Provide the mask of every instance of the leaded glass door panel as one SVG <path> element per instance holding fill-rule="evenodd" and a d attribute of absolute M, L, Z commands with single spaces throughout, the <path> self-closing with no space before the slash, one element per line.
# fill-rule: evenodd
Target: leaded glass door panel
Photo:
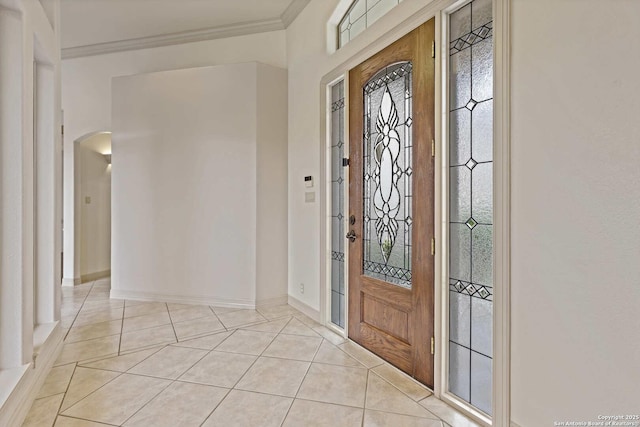
<path fill-rule="evenodd" d="M 350 152 L 349 214 L 353 221 L 349 230 L 349 337 L 425 384 L 433 386 L 433 357 L 431 350 L 434 322 L 434 260 L 431 247 L 434 230 L 434 162 L 431 149 L 434 132 L 435 61 L 431 54 L 435 23 L 432 19 L 350 71 L 349 80 L 350 102 L 349 124 Z"/>

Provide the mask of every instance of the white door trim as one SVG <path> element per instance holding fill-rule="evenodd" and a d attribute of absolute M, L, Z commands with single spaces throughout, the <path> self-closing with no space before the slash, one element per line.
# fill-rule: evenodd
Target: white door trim
<path fill-rule="evenodd" d="M 494 426 L 508 426 L 510 422 L 510 370 L 511 360 L 510 329 L 511 307 L 510 303 L 511 275 L 510 269 L 511 223 L 510 206 L 511 184 L 510 98 L 511 77 L 510 70 L 511 37 L 510 32 L 510 10 L 511 0 L 493 0 L 494 18 L 494 222 L 494 328 L 493 411 Z"/>

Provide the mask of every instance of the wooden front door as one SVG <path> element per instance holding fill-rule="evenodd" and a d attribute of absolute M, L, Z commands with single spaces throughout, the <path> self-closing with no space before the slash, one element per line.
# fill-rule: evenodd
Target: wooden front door
<path fill-rule="evenodd" d="M 349 76 L 350 199 L 349 304 L 349 337 L 428 386 L 433 387 L 434 371 L 432 340 L 434 333 L 434 259 L 433 255 L 434 221 L 434 159 L 432 153 L 434 126 L 435 61 L 432 56 L 435 23 L 432 19 L 350 71 Z"/>

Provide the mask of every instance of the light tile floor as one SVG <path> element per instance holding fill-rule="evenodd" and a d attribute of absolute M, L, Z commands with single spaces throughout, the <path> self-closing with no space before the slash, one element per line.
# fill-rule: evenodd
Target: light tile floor
<path fill-rule="evenodd" d="M 63 288 L 62 327 L 68 330 L 63 350 L 27 416 L 24 426 L 63 427 L 138 426 L 142 427 L 213 426 L 286 426 L 360 426 L 471 427 L 476 425 L 431 395 L 429 391 L 371 353 L 339 336 L 287 305 L 249 310 L 179 304 L 147 303 L 109 299 L 109 280 L 101 280 L 70 288 Z"/>

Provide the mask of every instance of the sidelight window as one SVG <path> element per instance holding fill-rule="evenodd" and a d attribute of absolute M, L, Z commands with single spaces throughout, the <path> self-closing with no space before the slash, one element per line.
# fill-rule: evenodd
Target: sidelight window
<path fill-rule="evenodd" d="M 345 169 L 342 164 L 345 153 L 344 125 L 345 111 L 344 81 L 340 81 L 331 87 L 331 145 L 330 149 L 331 163 L 331 262 L 331 322 L 341 328 L 345 328 L 345 260 L 344 217 L 345 177 Z"/>
<path fill-rule="evenodd" d="M 449 350 L 448 388 L 450 392 L 486 413 L 490 415 L 492 406 L 493 288 L 493 42 L 492 0 L 474 0 L 449 15 L 449 50 L 448 54 L 449 84 Z"/>

